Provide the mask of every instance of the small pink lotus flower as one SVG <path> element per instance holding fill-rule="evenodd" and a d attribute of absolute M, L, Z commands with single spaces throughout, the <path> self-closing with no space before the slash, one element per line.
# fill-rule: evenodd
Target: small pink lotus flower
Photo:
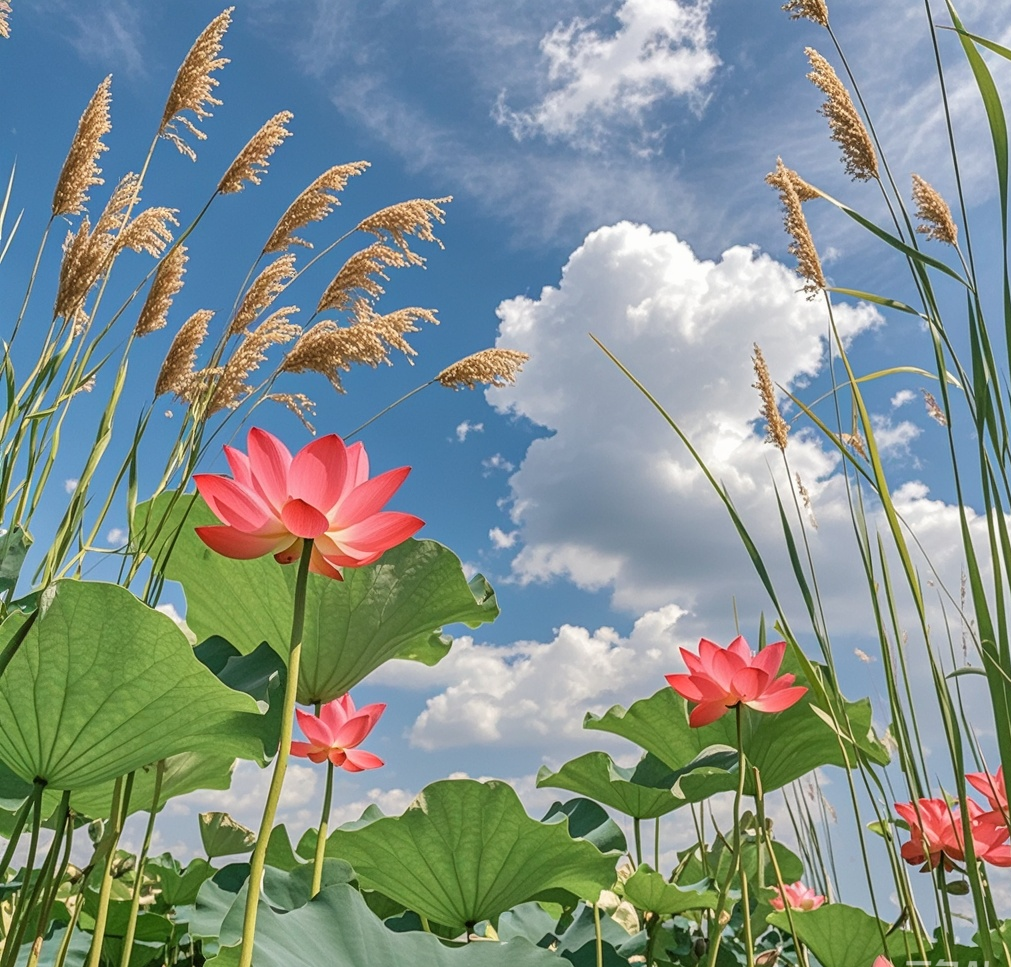
<path fill-rule="evenodd" d="M 986 797 L 990 806 L 993 821 L 999 826 L 1007 826 L 1009 816 L 1007 795 L 1002 766 L 999 766 L 995 776 L 985 772 L 967 774 L 966 779 L 970 784 Z"/>
<path fill-rule="evenodd" d="M 785 884 L 781 887 L 776 887 L 779 895 L 771 898 L 769 902 L 774 909 L 782 911 L 787 904 L 794 910 L 806 911 L 817 909 L 826 901 L 826 897 L 815 893 L 813 889 L 804 885 L 800 880 L 792 884 Z"/>
<path fill-rule="evenodd" d="M 681 652 L 690 674 L 668 674 L 665 678 L 673 690 L 689 701 L 698 703 L 689 716 L 689 725 L 695 729 L 717 720 L 733 707 L 742 704 L 761 712 L 780 712 L 794 705 L 807 691 L 806 687 L 793 685 L 796 676 L 788 673 L 776 679 L 787 645 L 782 641 L 767 646 L 754 655 L 743 637 L 739 636 L 725 649 L 704 638 L 700 640 L 698 657 L 682 647 Z"/>
<path fill-rule="evenodd" d="M 916 803 L 895 803 L 895 811 L 909 826 L 911 839 L 902 845 L 900 853 L 904 860 L 913 865 L 922 864 L 921 871 L 932 869 L 943 863 L 945 870 L 953 869 L 952 861 L 963 861 L 965 857 L 961 815 L 958 807 L 949 805 L 944 799 L 919 799 Z M 969 800 L 967 804 L 974 852 L 977 858 L 996 866 L 1011 866 L 1011 845 L 1008 845 L 1009 829 L 993 820 L 993 813 L 985 812 L 978 803 Z"/>
<path fill-rule="evenodd" d="M 886 957 L 880 954 L 875 960 L 872 967 L 893 967 L 892 962 Z"/>
<path fill-rule="evenodd" d="M 351 772 L 358 772 L 383 766 L 383 761 L 375 755 L 356 747 L 369 735 L 385 708 L 386 704 L 370 704 L 357 711 L 349 692 L 321 707 L 319 717 L 296 708 L 299 725 L 309 742 L 292 741 L 290 751 L 293 756 L 307 758 L 317 764 L 328 759 L 336 766 Z"/>
<path fill-rule="evenodd" d="M 412 536 L 424 523 L 418 518 L 404 513 L 380 511 L 408 475 L 410 467 L 402 467 L 369 479 L 368 457 L 360 441 L 349 447 L 334 433 L 314 440 L 292 457 L 282 443 L 267 431 L 253 427 L 247 436 L 248 456 L 228 446 L 223 447 L 234 478 L 213 474 L 196 474 L 193 478 L 200 494 L 224 525 L 196 527 L 196 533 L 211 549 L 229 558 L 250 559 L 272 553 L 279 563 L 288 564 L 300 559 L 305 539 L 313 542 L 310 571 L 341 580 L 340 567 L 360 567 L 376 561 L 385 551 Z"/>

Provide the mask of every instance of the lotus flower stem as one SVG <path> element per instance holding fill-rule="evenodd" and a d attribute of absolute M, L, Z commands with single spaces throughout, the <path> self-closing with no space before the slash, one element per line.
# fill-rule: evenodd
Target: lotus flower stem
<path fill-rule="evenodd" d="M 131 899 L 131 905 L 127 927 L 123 942 L 123 950 L 119 967 L 129 967 L 129 963 L 134 941 L 143 883 L 143 872 L 152 837 L 158 809 L 166 761 L 162 759 L 156 764 L 154 791 L 150 813 L 141 850 L 134 871 L 135 879 Z"/>
<path fill-rule="evenodd" d="M 642 865 L 641 823 L 641 820 L 637 817 L 633 819 L 633 825 L 636 859 L 636 866 Z"/>
<path fill-rule="evenodd" d="M 595 903 L 592 904 L 594 923 L 595 940 L 596 962 L 596 967 L 603 967 L 603 957 L 602 936 L 599 905 Z"/>
<path fill-rule="evenodd" d="M 660 867 L 660 816 L 655 817 L 654 836 L 654 869 L 659 871 Z"/>
<path fill-rule="evenodd" d="M 2 882 L 12 859 L 28 816 L 37 800 L 41 796 L 44 786 L 38 783 L 34 785 L 31 793 L 18 810 L 8 841 L 8 845 L 0 861 L 0 880 Z"/>
<path fill-rule="evenodd" d="M 28 909 L 34 900 L 35 890 L 30 894 L 28 888 L 31 882 L 37 853 L 39 834 L 42 822 L 41 806 L 42 802 L 41 794 L 45 784 L 42 780 L 36 779 L 32 800 L 32 824 L 30 834 L 30 840 L 25 869 L 22 879 L 22 887 L 18 894 L 17 905 L 6 935 L 2 959 L 0 965 L 7 967 L 15 962 L 20 948 L 20 939 L 27 917 Z"/>
<path fill-rule="evenodd" d="M 99 967 L 107 922 L 112 885 L 112 866 L 115 859 L 116 845 L 120 836 L 132 789 L 134 774 L 132 772 L 124 778 L 117 778 L 114 786 L 111 813 L 105 835 L 107 847 L 99 896 L 99 904 L 95 919 L 92 943 L 86 967 Z"/>
<path fill-rule="evenodd" d="M 334 765 L 328 758 L 324 799 L 316 843 L 310 896 L 314 897 L 319 893 L 321 886 L 323 862 L 324 861 L 329 818 L 331 809 L 333 788 Z M 316 702 L 316 715 L 319 716 L 322 703 Z"/>
<path fill-rule="evenodd" d="M 56 814 L 55 827 L 55 834 L 45 868 L 40 875 L 39 885 L 44 887 L 40 909 L 35 919 L 37 923 L 35 935 L 27 961 L 26 967 L 36 967 L 49 923 L 49 917 L 57 892 L 69 863 L 73 837 L 73 824 L 69 808 L 70 790 L 65 790 Z M 61 843 L 65 839 L 63 854 L 58 868 L 54 874 L 56 859 Z"/>
<path fill-rule="evenodd" d="M 309 566 L 314 543 L 310 540 L 304 540 L 295 584 L 293 615 L 286 683 L 281 716 L 281 732 L 278 750 L 257 839 L 251 859 L 240 951 L 239 967 L 251 967 L 257 910 L 268 842 L 277 810 L 290 751 L 298 683 Z"/>

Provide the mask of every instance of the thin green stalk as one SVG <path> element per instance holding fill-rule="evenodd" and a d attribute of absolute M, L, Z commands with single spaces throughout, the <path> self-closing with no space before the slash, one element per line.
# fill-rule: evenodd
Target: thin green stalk
<path fill-rule="evenodd" d="M 604 967 L 601 923 L 599 907 L 597 903 L 592 904 L 594 922 L 596 967 Z M 647 967 L 649 963 L 647 951 Z"/>
<path fill-rule="evenodd" d="M 122 828 L 134 774 L 130 773 L 125 780 L 121 777 L 116 779 L 114 786 L 109 821 L 105 834 L 108 844 L 108 849 L 105 859 L 101 884 L 99 892 L 99 904 L 95 919 L 92 942 L 87 962 L 87 967 L 99 967 L 107 922 L 112 885 L 112 867 L 115 857 L 116 847 Z"/>
<path fill-rule="evenodd" d="M 654 832 L 654 869 L 659 871 L 660 865 L 660 818 L 658 815 L 655 819 Z"/>
<path fill-rule="evenodd" d="M 33 809 L 37 799 L 41 797 L 44 786 L 35 783 L 31 792 L 19 808 L 15 816 L 13 828 L 8 839 L 8 844 L 0 861 L 0 882 L 2 882 L 9 867 L 29 814 Z"/>
<path fill-rule="evenodd" d="M 327 758 L 327 769 L 325 790 L 323 804 L 316 842 L 310 897 L 314 897 L 319 893 L 321 886 L 323 863 L 325 855 L 328 822 L 331 810 L 334 772 L 334 764 Z M 316 702 L 316 715 L 320 715 L 321 703 Z"/>
<path fill-rule="evenodd" d="M 142 845 L 134 871 L 134 880 L 128 924 L 124 938 L 120 967 L 129 967 L 130 958 L 134 941 L 142 891 L 144 867 L 150 846 L 158 810 L 165 767 L 165 760 L 161 759 L 156 766 L 153 799 Z"/>
<path fill-rule="evenodd" d="M 427 382 L 417 387 L 401 397 L 374 415 L 369 419 L 344 436 L 344 440 L 349 440 L 371 424 L 413 396 L 436 382 L 435 377 Z"/>
<path fill-rule="evenodd" d="M 641 822 L 638 817 L 633 819 L 633 825 L 635 848 L 636 867 L 642 864 Z"/>
<path fill-rule="evenodd" d="M 29 891 L 34 870 L 42 819 L 41 813 L 43 781 L 36 779 L 34 785 L 38 794 L 34 796 L 32 808 L 32 822 L 29 847 L 24 871 L 11 924 L 9 925 L 2 958 L 0 958 L 0 967 L 8 967 L 16 961 L 19 952 L 20 936 L 23 932 L 22 923 L 26 921 L 31 895 Z"/>
<path fill-rule="evenodd" d="M 313 543 L 305 539 L 298 568 L 294 596 L 293 615 L 286 683 L 281 716 L 281 734 L 271 782 L 268 792 L 256 844 L 251 858 L 243 925 L 240 955 L 238 967 L 251 967 L 252 962 L 257 912 L 267 847 L 279 801 L 290 750 L 303 634 L 308 573 Z"/>
<path fill-rule="evenodd" d="M 44 885 L 41 903 L 38 909 L 35 932 L 26 967 L 36 967 L 49 924 L 49 916 L 59 887 L 69 862 L 73 836 L 73 817 L 70 813 L 69 806 L 70 790 L 65 790 L 57 811 L 54 840 L 51 846 L 52 865 L 48 864 L 39 882 Z M 62 857 L 58 868 L 54 874 L 55 859 L 60 843 L 65 840 Z"/>

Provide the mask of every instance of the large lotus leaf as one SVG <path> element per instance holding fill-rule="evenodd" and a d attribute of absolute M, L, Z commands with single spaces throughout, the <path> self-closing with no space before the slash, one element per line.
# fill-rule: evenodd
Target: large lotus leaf
<path fill-rule="evenodd" d="M 542 819 L 542 823 L 559 822 L 563 816 L 567 817 L 569 834 L 572 838 L 584 840 L 593 844 L 602 852 L 625 852 L 627 846 L 624 832 L 598 803 L 586 798 L 574 798 L 563 803 L 554 802 Z"/>
<path fill-rule="evenodd" d="M 646 864 L 641 864 L 624 884 L 624 897 L 639 909 L 657 914 L 664 917 L 690 910 L 705 909 L 715 909 L 718 901 L 717 892 L 703 888 L 682 887 L 670 883 L 660 874 Z"/>
<path fill-rule="evenodd" d="M 679 883 L 690 886 L 707 878 L 712 878 L 719 883 L 725 882 L 730 873 L 733 851 L 728 843 L 721 841 L 708 848 L 705 864 L 703 863 L 698 845 L 679 854 Z M 776 882 L 775 866 L 770 861 L 768 847 L 763 844 L 760 848 L 753 837 L 749 836 L 742 845 L 741 854 L 742 865 L 749 882 L 758 883 L 759 858 L 762 862 L 762 883 L 767 886 Z M 787 884 L 803 879 L 805 867 L 799 857 L 780 841 L 773 841 L 772 846 L 781 875 Z M 739 877 L 735 877 L 734 883 L 739 885 Z"/>
<path fill-rule="evenodd" d="M 904 954 L 912 946 L 909 935 L 898 931 L 889 933 L 890 926 L 860 909 L 840 903 L 828 903 L 813 911 L 792 911 L 792 920 L 798 938 L 815 956 L 824 967 L 871 967 L 876 957 L 883 954 L 889 956 Z M 790 932 L 790 921 L 784 910 L 770 915 L 767 921 L 785 932 Z"/>
<path fill-rule="evenodd" d="M 744 709 L 744 750 L 749 763 L 759 769 L 763 788 L 767 792 L 777 789 L 821 766 L 846 764 L 838 734 L 811 708 L 810 691 L 802 700 L 784 712 L 773 714 Z M 674 770 L 682 770 L 705 750 L 714 746 L 737 747 L 735 715 L 732 711 L 710 725 L 699 728 L 689 727 L 685 700 L 666 686 L 649 698 L 636 701 L 628 710 L 616 705 L 601 716 L 588 713 L 584 721 L 584 728 L 614 733 L 630 740 L 655 755 Z M 736 779 L 720 781 L 716 776 L 709 791 L 736 787 Z M 754 781 L 749 769 L 745 782 L 745 794 L 755 795 Z M 853 703 L 854 714 L 863 711 L 859 703 Z"/>
<path fill-rule="evenodd" d="M 251 852 L 256 842 L 256 832 L 239 823 L 226 812 L 206 812 L 199 815 L 200 833 L 205 852 L 209 859 L 230 855 Z"/>
<path fill-rule="evenodd" d="M 659 817 L 683 805 L 683 800 L 674 797 L 670 790 L 678 776 L 668 765 L 647 752 L 635 767 L 625 768 L 617 766 L 609 755 L 603 752 L 590 752 L 566 763 L 556 773 L 542 766 L 537 775 L 537 786 L 566 789 L 591 798 L 634 818 L 643 819 Z"/>
<path fill-rule="evenodd" d="M 360 893 L 348 885 L 338 884 L 326 888 L 312 901 L 288 913 L 279 913 L 262 900 L 258 911 L 253 958 L 258 967 L 319 967 L 322 952 L 327 967 L 362 967 L 366 965 L 417 965 L 421 967 L 558 967 L 558 957 L 519 938 L 505 943 L 486 942 L 465 944 L 455 947 L 445 945 L 435 936 L 421 932 L 398 933 L 390 930 L 370 911 Z M 207 967 L 235 967 L 239 961 L 241 919 L 240 915 L 228 917 L 222 927 L 220 948 L 217 956 L 207 962 Z M 244 901 L 243 891 L 236 896 L 236 904 Z"/>
<path fill-rule="evenodd" d="M 72 789 L 101 783 L 167 757 L 191 751 L 262 760 L 263 747 L 255 732 L 261 716 L 254 700 L 227 687 L 196 659 L 182 631 L 169 617 L 146 606 L 124 588 L 112 584 L 63 580 L 46 589 L 37 618 L 0 680 L 0 758 L 23 780 L 45 779 L 51 789 Z M 15 611 L 0 625 L 0 648 L 27 619 Z"/>
<path fill-rule="evenodd" d="M 527 815 L 512 787 L 500 781 L 446 780 L 427 785 L 401 817 L 380 819 L 354 831 L 336 829 L 327 840 L 326 854 L 349 860 L 363 886 L 376 889 L 435 922 L 460 930 L 483 920 L 492 920 L 513 906 L 557 889 L 595 901 L 601 890 L 611 886 L 615 877 L 615 856 L 602 854 L 593 844 L 571 838 L 565 821 L 543 825 Z"/>
<path fill-rule="evenodd" d="M 458 622 L 474 627 L 497 618 L 498 608 L 492 589 L 479 574 L 469 584 L 457 556 L 434 541 L 411 539 L 391 549 L 373 566 L 345 569 L 343 582 L 310 574 L 297 701 L 305 705 L 329 701 L 349 690 L 386 661 L 399 656 L 434 664 L 448 651 L 450 641 L 440 633 L 443 626 Z M 265 640 L 282 656 L 288 655 L 295 568 L 279 566 L 271 557 L 239 562 L 211 552 L 195 534 L 192 527 L 217 521 L 200 498 L 168 493 L 138 508 L 139 544 L 157 559 L 165 556 L 165 535 L 177 534 L 163 573 L 182 584 L 187 600 L 186 621 L 199 638 L 220 635 L 245 654 Z"/>

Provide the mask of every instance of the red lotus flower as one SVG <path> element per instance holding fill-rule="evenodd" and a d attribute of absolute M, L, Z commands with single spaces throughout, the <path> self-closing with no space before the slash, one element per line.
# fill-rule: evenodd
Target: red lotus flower
<path fill-rule="evenodd" d="M 988 799 L 992 815 L 992 820 L 999 826 L 1007 826 L 1009 816 L 1007 795 L 1002 766 L 999 766 L 995 776 L 985 772 L 966 774 L 966 780 Z"/>
<path fill-rule="evenodd" d="M 357 772 L 380 767 L 385 763 L 378 757 L 356 747 L 367 737 L 386 708 L 385 704 L 370 704 L 357 711 L 349 692 L 321 707 L 319 717 L 296 709 L 299 725 L 309 742 L 292 741 L 290 751 L 293 756 L 309 758 L 313 763 L 320 763 L 328 759 L 335 765 L 350 772 Z"/>
<path fill-rule="evenodd" d="M 895 811 L 909 824 L 910 840 L 902 845 L 900 852 L 908 864 L 921 865 L 922 870 L 934 869 L 942 862 L 946 871 L 953 868 L 952 861 L 964 861 L 964 841 L 960 808 L 951 806 L 943 799 L 920 799 L 915 803 L 895 803 Z M 996 866 L 1011 866 L 1011 848 L 1008 844 L 1009 829 L 993 820 L 992 813 L 985 812 L 978 803 L 969 800 L 967 804 L 974 851 L 977 858 Z"/>
<path fill-rule="evenodd" d="M 253 427 L 247 436 L 248 456 L 226 445 L 223 449 L 235 479 L 213 474 L 194 474 L 196 488 L 223 525 L 196 527 L 196 533 L 212 550 L 230 558 L 249 559 L 271 554 L 283 565 L 299 560 L 305 539 L 313 542 L 310 571 L 341 580 L 339 568 L 364 566 L 377 560 L 385 551 L 412 536 L 424 523 L 418 518 L 404 513 L 380 511 L 409 473 L 410 467 L 395 468 L 369 480 L 368 458 L 361 442 L 348 446 L 334 433 L 312 441 L 293 457 L 281 442 L 267 431 Z"/>
<path fill-rule="evenodd" d="M 776 887 L 779 895 L 771 898 L 769 902 L 774 909 L 782 911 L 788 903 L 791 909 L 804 911 L 817 909 L 826 901 L 826 897 L 815 893 L 813 889 L 804 885 L 800 880 L 792 884 L 785 884 L 781 887 Z"/>
<path fill-rule="evenodd" d="M 806 687 L 793 685 L 796 676 L 788 673 L 776 679 L 787 645 L 782 641 L 769 645 L 754 655 L 743 637 L 739 636 L 725 649 L 704 638 L 700 640 L 698 657 L 682 647 L 681 653 L 690 673 L 666 675 L 667 683 L 680 695 L 689 701 L 698 703 L 691 713 L 688 724 L 695 729 L 721 718 L 729 709 L 741 704 L 762 712 L 780 712 L 794 705 L 807 691 Z"/>

